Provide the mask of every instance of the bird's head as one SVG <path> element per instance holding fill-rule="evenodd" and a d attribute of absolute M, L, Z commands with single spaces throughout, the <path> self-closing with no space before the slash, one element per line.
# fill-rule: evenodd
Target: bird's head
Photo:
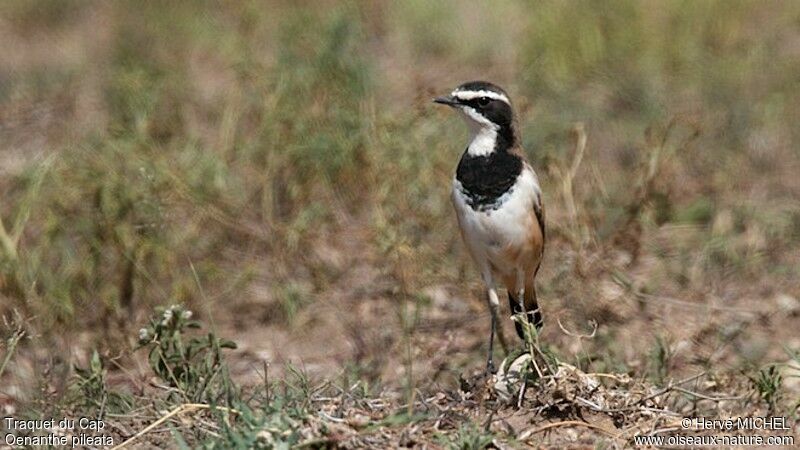
<path fill-rule="evenodd" d="M 502 88 L 491 83 L 483 81 L 471 81 L 463 84 L 454 89 L 449 95 L 438 97 L 433 100 L 435 103 L 444 104 L 460 111 L 470 129 L 474 133 L 489 129 L 496 132 L 510 141 L 514 141 L 514 113 L 508 96 Z"/>

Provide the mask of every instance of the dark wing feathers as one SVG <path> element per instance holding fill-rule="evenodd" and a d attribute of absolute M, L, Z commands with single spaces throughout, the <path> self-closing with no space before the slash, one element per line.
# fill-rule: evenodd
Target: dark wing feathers
<path fill-rule="evenodd" d="M 542 256 L 543 256 L 546 239 L 544 212 L 543 204 L 542 203 L 540 194 L 537 194 L 537 201 L 534 205 L 534 212 L 536 216 L 541 232 L 542 238 L 542 247 L 541 252 Z M 534 272 L 534 277 L 537 275 L 543 258 L 541 256 Z"/>
<path fill-rule="evenodd" d="M 537 194 L 537 201 L 534 205 L 534 211 L 539 225 L 541 230 L 543 245 L 542 247 L 544 248 L 544 244 L 546 239 L 545 234 L 545 230 L 544 211 L 540 194 Z"/>

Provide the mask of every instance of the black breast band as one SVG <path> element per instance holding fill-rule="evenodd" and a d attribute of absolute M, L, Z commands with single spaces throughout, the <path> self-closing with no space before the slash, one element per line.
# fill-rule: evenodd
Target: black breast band
<path fill-rule="evenodd" d="M 500 205 L 497 201 L 502 195 L 511 190 L 523 168 L 523 163 L 520 157 L 503 150 L 496 150 L 487 155 L 474 156 L 465 151 L 459 163 L 456 174 L 456 179 L 460 182 L 468 204 L 476 211 L 496 210 Z"/>

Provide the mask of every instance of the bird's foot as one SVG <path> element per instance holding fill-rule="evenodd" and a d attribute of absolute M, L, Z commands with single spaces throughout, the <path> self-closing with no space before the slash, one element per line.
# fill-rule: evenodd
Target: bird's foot
<path fill-rule="evenodd" d="M 492 359 L 488 359 L 486 367 L 485 372 L 486 375 L 493 375 L 497 372 Z"/>

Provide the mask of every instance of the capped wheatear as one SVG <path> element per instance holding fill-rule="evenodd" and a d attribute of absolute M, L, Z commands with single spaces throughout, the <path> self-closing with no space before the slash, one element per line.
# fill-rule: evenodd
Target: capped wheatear
<path fill-rule="evenodd" d="M 495 84 L 474 80 L 460 85 L 448 95 L 436 98 L 434 102 L 452 107 L 461 113 L 466 122 L 469 132 L 468 144 L 459 162 L 453 183 L 452 196 L 460 230 L 469 252 L 479 270 L 487 291 L 487 299 L 491 314 L 491 328 L 486 371 L 494 372 L 492 353 L 499 303 L 495 280 L 502 282 L 506 287 L 512 314 L 519 316 L 515 322 L 517 334 L 524 340 L 523 321 L 534 324 L 538 330 L 542 325 L 542 317 L 538 307 L 534 281 L 542 260 L 545 238 L 544 213 L 539 182 L 535 172 L 524 156 L 512 106 L 507 93 Z"/>

